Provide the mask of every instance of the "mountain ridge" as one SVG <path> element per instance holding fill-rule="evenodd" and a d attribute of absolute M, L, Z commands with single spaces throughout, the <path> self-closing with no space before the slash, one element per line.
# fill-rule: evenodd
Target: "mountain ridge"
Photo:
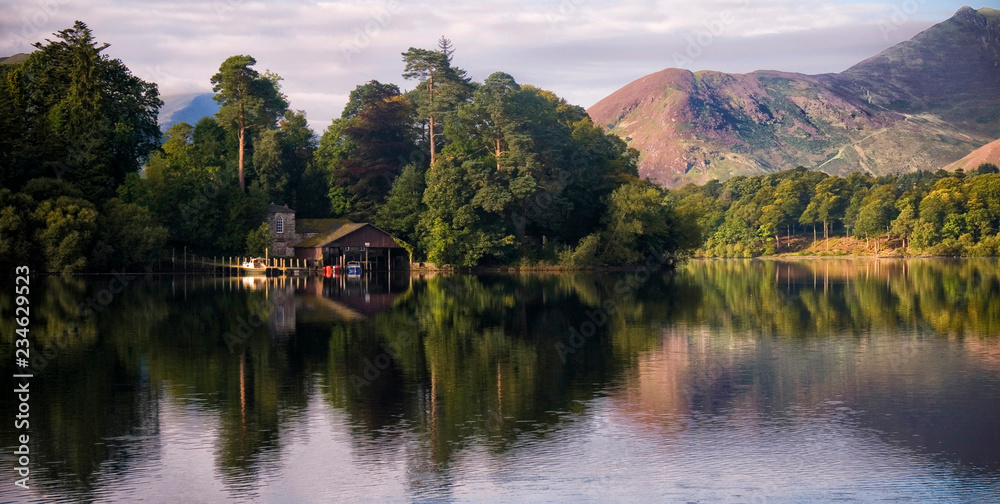
<path fill-rule="evenodd" d="M 187 94 L 170 95 L 161 97 L 164 104 L 160 109 L 158 115 L 158 124 L 162 133 L 178 122 L 186 122 L 194 126 L 202 117 L 212 116 L 219 110 L 219 104 L 213 100 L 214 93 L 185 93 Z"/>
<path fill-rule="evenodd" d="M 983 146 L 973 151 L 961 159 L 943 168 L 951 172 L 960 168 L 967 172 L 975 169 L 984 163 L 992 163 L 996 165 L 1000 165 L 1000 138 Z"/>
<path fill-rule="evenodd" d="M 962 8 L 952 17 L 839 73 L 812 75 L 763 69 L 745 74 L 664 69 L 631 82 L 588 109 L 589 115 L 640 151 L 640 175 L 666 186 L 778 171 L 801 165 L 839 175 L 858 170 L 876 175 L 942 167 L 1000 136 L 1000 80 L 988 78 L 1000 73 L 1000 10 Z"/>

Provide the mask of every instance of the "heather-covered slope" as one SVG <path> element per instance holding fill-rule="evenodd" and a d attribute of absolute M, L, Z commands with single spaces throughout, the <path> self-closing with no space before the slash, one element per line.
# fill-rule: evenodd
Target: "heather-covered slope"
<path fill-rule="evenodd" d="M 839 74 L 809 75 L 769 71 L 735 74 L 667 69 L 634 81 L 587 110 L 591 117 L 625 139 L 641 152 L 640 174 L 666 185 L 778 171 L 800 165 L 840 174 L 860 170 L 876 174 L 939 168 L 1000 136 L 1000 14 L 995 10 L 962 8 L 954 17 Z"/>
<path fill-rule="evenodd" d="M 961 159 L 945 167 L 949 171 L 961 168 L 967 172 L 975 169 L 984 163 L 991 163 L 1000 166 L 1000 138 L 977 149 Z"/>

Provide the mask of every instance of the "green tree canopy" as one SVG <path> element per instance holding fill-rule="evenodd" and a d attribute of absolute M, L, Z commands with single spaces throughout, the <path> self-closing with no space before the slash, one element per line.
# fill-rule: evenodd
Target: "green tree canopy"
<path fill-rule="evenodd" d="M 326 169 L 329 176 L 330 198 L 333 213 L 361 220 L 370 220 L 389 193 L 394 181 L 416 148 L 414 141 L 414 108 L 395 85 L 371 81 L 355 88 L 339 120 L 334 120 L 321 139 L 317 155 L 318 163 Z"/>
<path fill-rule="evenodd" d="M 247 132 L 251 130 L 258 135 L 263 135 L 264 131 L 273 128 L 279 118 L 283 116 L 288 107 L 285 97 L 280 91 L 280 77 L 267 71 L 263 76 L 251 67 L 257 63 L 255 59 L 247 54 L 228 57 L 221 65 L 219 71 L 210 79 L 215 93 L 214 99 L 221 105 L 216 115 L 219 123 L 235 131 L 238 141 L 238 176 L 239 186 L 242 191 L 246 191 L 245 173 L 244 173 L 246 138 Z"/>
<path fill-rule="evenodd" d="M 15 191 L 31 179 L 44 176 L 63 178 L 77 185 L 88 200 L 99 203 L 111 197 L 128 174 L 138 171 L 149 154 L 159 146 L 160 134 L 157 123 L 157 114 L 161 105 L 156 84 L 136 78 L 122 62 L 103 53 L 110 44 L 98 44 L 86 24 L 77 20 L 73 27 L 56 32 L 56 39 L 34 44 L 35 49 L 23 63 L 0 66 L 0 123 L 5 133 L 0 138 L 0 184 Z"/>
<path fill-rule="evenodd" d="M 426 118 L 427 123 L 426 138 L 430 154 L 430 163 L 434 164 L 438 148 L 440 133 L 448 118 L 457 108 L 459 104 L 469 100 L 474 87 L 464 71 L 452 65 L 453 47 L 450 41 L 442 37 L 438 50 L 421 49 L 412 47 L 402 54 L 405 67 L 403 74 L 404 79 L 418 81 L 418 86 L 410 94 L 411 101 L 416 104 L 418 117 Z"/>

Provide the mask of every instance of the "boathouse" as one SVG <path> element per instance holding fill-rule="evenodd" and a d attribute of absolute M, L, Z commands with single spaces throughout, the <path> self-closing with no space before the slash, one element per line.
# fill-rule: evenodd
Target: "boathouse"
<path fill-rule="evenodd" d="M 272 242 L 270 255 L 274 257 L 291 257 L 295 256 L 294 245 L 318 234 L 323 233 L 341 225 L 351 223 L 349 220 L 340 218 L 297 219 L 295 210 L 291 209 L 286 205 L 278 205 L 274 203 L 270 203 L 264 220 L 269 226 Z"/>
<path fill-rule="evenodd" d="M 342 222 L 337 224 L 294 245 L 294 258 L 321 261 L 323 265 L 339 266 L 344 269 L 347 263 L 353 261 L 360 262 L 366 271 L 382 270 L 386 271 L 405 270 L 409 265 L 409 252 L 399 245 L 390 234 L 369 223 Z"/>

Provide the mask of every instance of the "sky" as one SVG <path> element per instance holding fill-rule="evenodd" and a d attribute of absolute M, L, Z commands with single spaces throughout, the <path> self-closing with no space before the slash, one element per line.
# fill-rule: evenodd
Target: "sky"
<path fill-rule="evenodd" d="M 88 23 L 97 41 L 111 43 L 106 53 L 123 61 L 138 77 L 158 83 L 162 96 L 211 91 L 210 78 L 229 55 L 248 54 L 256 58 L 258 71 L 271 70 L 282 77 L 282 91 L 288 96 L 291 108 L 305 111 L 312 127 L 320 132 L 341 112 L 352 88 L 373 79 L 395 83 L 406 91 L 416 84 L 403 79 L 401 53 L 411 47 L 434 48 L 442 35 L 451 39 L 455 48 L 454 62 L 478 82 L 497 70 L 509 73 L 519 82 L 547 89 L 575 104 L 588 107 L 628 83 L 650 73 L 671 67 L 741 73 L 764 69 L 814 74 L 840 71 L 953 15 L 965 3 L 945 0 L 703 0 L 695 3 L 672 0 L 499 0 L 464 2 L 448 0 L 290 1 L 214 0 L 150 0 L 139 2 L 84 0 L 0 0 L 0 56 L 30 51 L 32 43 L 52 37 L 51 32 L 70 27 L 76 19 Z"/>

